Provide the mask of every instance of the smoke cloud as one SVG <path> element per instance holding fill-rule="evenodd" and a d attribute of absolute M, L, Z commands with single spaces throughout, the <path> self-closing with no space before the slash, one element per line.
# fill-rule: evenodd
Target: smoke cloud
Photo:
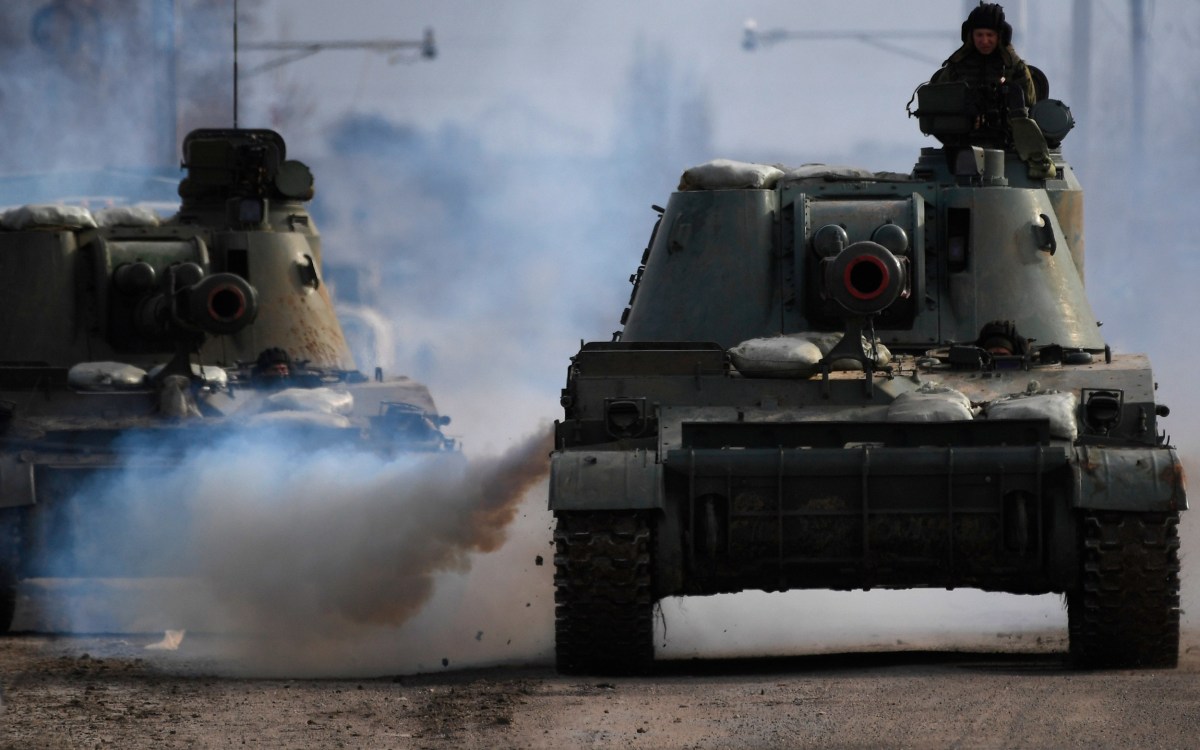
<path fill-rule="evenodd" d="M 501 548 L 528 492 L 545 478 L 551 444 L 547 429 L 517 442 L 503 455 L 467 460 L 459 453 L 411 454 L 392 459 L 350 449 L 294 451 L 295 434 L 241 434 L 209 447 L 189 447 L 183 460 L 166 473 L 126 470 L 113 480 L 84 488 L 91 535 L 125 559 L 108 561 L 115 566 L 183 574 L 183 578 L 163 579 L 124 600 L 135 609 L 122 613 L 117 622 L 219 635 L 216 669 L 252 673 L 345 674 L 357 647 L 368 641 L 378 646 L 385 633 L 398 639 L 370 669 L 402 671 L 420 666 L 400 653 L 429 656 L 429 641 L 459 622 L 462 627 L 503 631 L 504 612 L 468 606 L 447 614 L 445 601 L 438 602 L 446 621 L 399 632 L 432 598 L 439 581 L 451 591 L 475 586 L 467 574 L 472 559 Z M 503 582 L 510 601 L 493 603 L 523 617 L 537 581 L 514 574 Z M 134 463 L 154 462 L 177 455 L 143 445 L 126 445 L 124 454 Z M 74 611 L 69 630 L 87 632 L 97 629 L 84 610 Z M 463 645 L 441 643 L 440 658 L 457 657 Z M 486 660 L 487 654 L 475 648 L 471 661 Z"/>
<path fill-rule="evenodd" d="M 370 454 L 331 452 L 302 457 L 235 444 L 218 453 L 193 456 L 179 479 L 195 489 L 190 501 L 194 537 L 191 541 L 203 579 L 239 622 L 255 623 L 296 636 L 337 632 L 343 628 L 402 624 L 429 598 L 434 571 L 465 571 L 468 552 L 492 552 L 505 540 L 505 530 L 527 488 L 546 474 L 549 439 L 539 435 L 496 459 L 478 459 L 467 466 L 458 455 L 447 454 L 382 461 Z M 222 466 L 219 475 L 213 476 L 213 466 Z"/>

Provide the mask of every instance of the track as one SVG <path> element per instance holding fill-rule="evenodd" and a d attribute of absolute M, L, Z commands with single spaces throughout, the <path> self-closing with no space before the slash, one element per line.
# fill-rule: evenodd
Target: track
<path fill-rule="evenodd" d="M 1084 519 L 1082 590 L 1068 595 L 1069 626 L 1073 661 L 1079 666 L 1091 668 L 1171 667 L 1176 666 L 1179 647 L 1180 608 L 1178 513 L 1113 513 L 1089 513 Z"/>
<path fill-rule="evenodd" d="M 653 662 L 653 601 L 651 571 L 651 531 L 644 512 L 574 512 L 559 512 L 555 535 L 555 603 L 556 651 L 558 668 L 566 674 L 638 674 L 646 671 Z"/>

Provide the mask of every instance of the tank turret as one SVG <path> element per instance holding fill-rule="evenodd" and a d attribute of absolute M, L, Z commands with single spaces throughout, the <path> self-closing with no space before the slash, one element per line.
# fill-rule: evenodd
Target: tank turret
<path fill-rule="evenodd" d="M 458 445 L 441 432 L 450 419 L 439 414 L 426 387 L 406 377 L 367 376 L 357 370 L 323 278 L 320 234 L 305 205 L 314 196 L 313 175 L 303 163 L 288 159 L 283 138 L 271 130 L 195 130 L 184 139 L 180 208 L 170 219 L 136 204 L 94 210 L 78 205 L 43 204 L 13 208 L 0 216 L 0 394 L 0 632 L 11 626 L 19 579 L 50 575 L 88 576 L 101 569 L 120 575 L 159 575 L 161 570 L 113 570 L 112 540 L 89 539 L 86 554 L 51 564 L 45 540 L 87 536 L 87 508 L 76 508 L 82 485 L 118 466 L 130 471 L 164 471 L 163 454 L 154 459 L 128 452 L 128 435 L 153 435 L 155 445 L 182 452 L 237 432 L 288 426 L 298 450 L 337 443 L 389 456 L 414 451 L 455 452 Z"/>
<path fill-rule="evenodd" d="M 654 226 L 614 341 L 586 343 L 570 362 L 552 461 L 549 503 L 556 516 L 556 652 L 560 671 L 638 673 L 654 660 L 654 603 L 664 597 L 760 590 L 942 587 L 1067 596 L 1071 660 L 1080 667 L 1168 667 L 1177 664 L 1179 633 L 1179 513 L 1187 507 L 1180 461 L 1159 426 L 1169 409 L 1156 401 L 1154 378 L 1145 355 L 1113 353 L 1102 337 L 1083 285 L 1082 187 L 1053 140 L 1054 179 L 1033 179 L 1016 152 L 947 139 L 948 146 L 924 149 L 908 175 L 814 164 L 792 170 L 720 160 L 688 170 Z M 924 112 L 935 130 L 968 127 L 970 120 L 932 121 L 953 114 L 931 107 Z"/>

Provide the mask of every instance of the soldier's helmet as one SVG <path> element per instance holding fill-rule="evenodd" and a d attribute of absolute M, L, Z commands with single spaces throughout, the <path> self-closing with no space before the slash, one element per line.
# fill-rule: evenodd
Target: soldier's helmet
<path fill-rule="evenodd" d="M 252 372 L 254 379 L 264 384 L 280 383 L 291 376 L 292 363 L 289 355 L 283 348 L 272 347 L 264 350 L 260 353 Z"/>
<path fill-rule="evenodd" d="M 1006 47 L 1012 43 L 1012 27 L 1005 19 L 1003 7 L 997 3 L 988 3 L 980 2 L 978 6 L 974 8 L 963 23 L 961 37 L 964 43 L 970 41 L 972 31 L 976 29 L 988 29 L 998 32 L 1001 47 Z"/>

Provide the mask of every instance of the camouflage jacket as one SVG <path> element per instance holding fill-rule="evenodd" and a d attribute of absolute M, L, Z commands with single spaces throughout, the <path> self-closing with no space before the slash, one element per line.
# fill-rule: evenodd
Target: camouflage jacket
<path fill-rule="evenodd" d="M 969 42 L 958 49 L 931 78 L 932 83 L 966 82 L 973 89 L 978 109 L 974 131 L 965 140 L 972 145 L 1012 149 L 1030 166 L 1030 177 L 1043 178 L 1054 177 L 1056 173 L 1045 139 L 1039 127 L 1028 115 L 1036 100 L 1036 89 L 1030 69 L 1009 44 L 988 55 L 980 55 Z M 1014 87 L 1024 94 L 1024 108 L 1004 94 L 1006 87 L 1011 94 Z"/>
<path fill-rule="evenodd" d="M 1025 96 L 1026 107 L 1032 107 L 1036 100 L 1036 93 L 1033 81 L 1027 65 L 1018 55 L 1012 45 L 1001 48 L 992 54 L 985 56 L 978 53 L 969 41 L 951 55 L 930 80 L 934 83 L 943 83 L 963 81 L 975 86 L 999 86 L 1002 82 L 1020 87 Z"/>

